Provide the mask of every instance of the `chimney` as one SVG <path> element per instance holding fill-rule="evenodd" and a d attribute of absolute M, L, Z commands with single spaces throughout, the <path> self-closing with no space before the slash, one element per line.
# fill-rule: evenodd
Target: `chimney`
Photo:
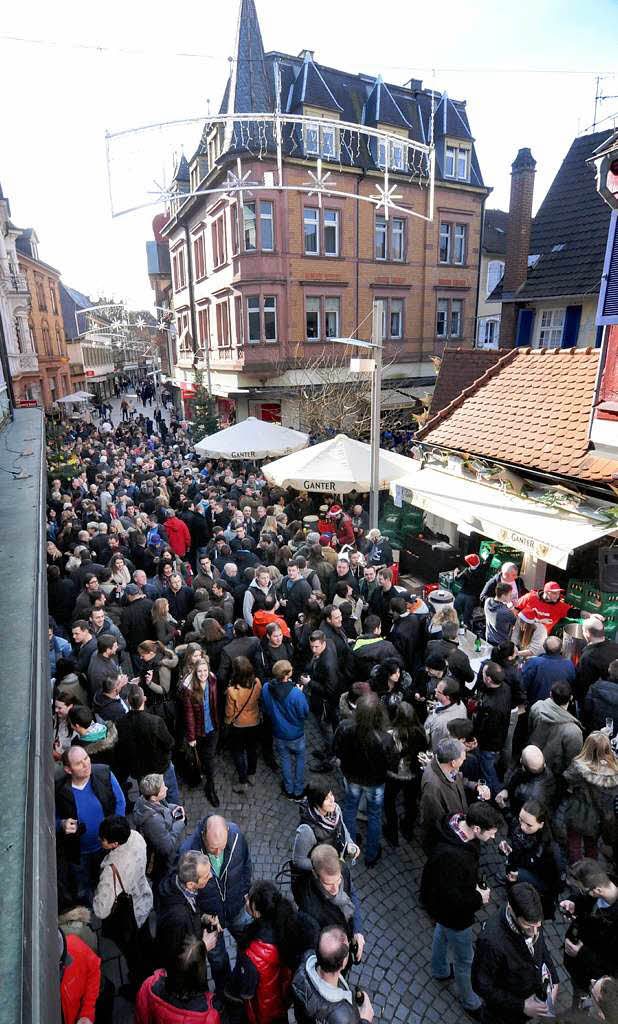
<path fill-rule="evenodd" d="M 515 344 L 516 308 L 513 302 L 514 294 L 526 280 L 528 271 L 528 260 L 531 230 L 532 208 L 536 162 L 533 157 L 529 148 L 521 148 L 512 165 L 512 173 L 506 246 L 505 271 L 503 281 L 503 301 L 500 332 L 501 345 L 511 347 Z"/>

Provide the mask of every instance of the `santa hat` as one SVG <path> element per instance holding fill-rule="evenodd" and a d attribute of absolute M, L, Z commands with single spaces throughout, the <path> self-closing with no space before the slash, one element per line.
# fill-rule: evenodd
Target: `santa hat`
<path fill-rule="evenodd" d="M 475 569 L 480 565 L 480 557 L 476 554 L 470 554 L 465 556 L 464 560 L 470 568 Z"/>
<path fill-rule="evenodd" d="M 331 517 L 337 517 L 341 515 L 343 511 L 342 507 L 338 504 L 334 504 L 330 509 L 328 515 Z"/>

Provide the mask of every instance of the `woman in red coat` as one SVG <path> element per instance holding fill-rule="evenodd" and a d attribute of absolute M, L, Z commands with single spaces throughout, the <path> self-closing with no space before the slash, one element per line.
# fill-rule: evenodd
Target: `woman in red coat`
<path fill-rule="evenodd" d="M 235 968 L 225 990 L 231 1021 L 243 1020 L 242 1007 L 250 1024 L 287 1024 L 288 1009 L 291 1004 L 290 989 L 293 973 L 299 964 L 303 953 L 311 947 L 310 937 L 305 935 L 294 906 L 279 891 L 276 885 L 269 881 L 257 881 L 252 886 L 246 898 L 246 907 L 253 919 L 238 941 L 238 954 Z"/>
<path fill-rule="evenodd" d="M 216 1006 L 216 999 L 208 990 L 205 946 L 203 942 L 189 937 L 172 970 L 165 971 L 160 969 L 144 981 L 138 993 L 135 1008 L 134 1024 L 220 1024 L 220 1016 Z"/>
<path fill-rule="evenodd" d="M 204 657 L 194 665 L 187 684 L 182 687 L 181 694 L 183 702 L 186 738 L 190 747 L 196 748 L 201 768 L 205 776 L 205 794 L 212 805 L 217 808 L 220 802 L 215 789 L 215 755 L 217 743 L 219 722 L 218 701 L 216 677 L 211 671 L 208 658 Z"/>

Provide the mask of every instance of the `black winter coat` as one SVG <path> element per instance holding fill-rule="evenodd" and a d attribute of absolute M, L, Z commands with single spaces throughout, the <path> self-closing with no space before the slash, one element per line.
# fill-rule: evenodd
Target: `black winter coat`
<path fill-rule="evenodd" d="M 477 940 L 472 969 L 472 985 L 474 990 L 484 1001 L 482 1024 L 524 1024 L 528 1019 L 524 1013 L 524 1001 L 533 994 L 540 994 L 542 982 L 542 964 L 546 965 L 554 984 L 558 982 L 558 976 L 546 944 L 542 928 L 531 955 L 521 934 L 512 930 L 507 922 L 505 907 L 486 922 Z"/>
<path fill-rule="evenodd" d="M 423 633 L 421 620 L 414 613 L 410 613 L 401 618 L 396 618 L 388 638 L 393 644 L 402 658 L 405 668 L 412 673 L 421 666 L 423 645 Z"/>
<path fill-rule="evenodd" d="M 483 907 L 482 898 L 477 889 L 480 852 L 480 841 L 473 839 L 467 842 L 460 838 L 450 825 L 451 815 L 446 815 L 440 825 L 438 841 L 425 864 L 422 875 L 420 889 L 421 901 L 430 916 L 445 927 L 459 931 L 470 927 L 474 922 L 476 912 Z"/>
<path fill-rule="evenodd" d="M 120 629 L 127 642 L 127 648 L 134 653 L 141 642 L 156 639 L 155 629 L 151 614 L 153 606 L 153 601 L 145 597 L 131 601 L 123 608 L 120 623 Z"/>
<path fill-rule="evenodd" d="M 341 871 L 344 891 L 352 900 L 355 906 L 355 914 L 347 920 L 342 910 L 332 900 L 328 899 L 313 871 L 302 874 L 297 885 L 297 904 L 312 934 L 313 948 L 317 947 L 320 932 L 324 927 L 335 925 L 343 929 L 350 940 L 361 927 L 359 915 L 359 905 L 352 888 L 350 870 L 347 864 L 341 863 Z"/>
<path fill-rule="evenodd" d="M 484 688 L 478 708 L 474 718 L 475 732 L 479 747 L 483 751 L 498 752 L 502 750 L 507 737 L 510 722 L 511 706 L 511 690 L 507 683 L 502 683 L 499 687 L 491 688 Z"/>
<path fill-rule="evenodd" d="M 471 667 L 468 657 L 464 652 L 459 650 L 458 644 L 454 641 L 443 639 L 429 640 L 426 649 L 426 655 L 432 654 L 436 654 L 446 659 L 450 674 L 459 681 L 462 686 L 468 682 L 472 682 L 474 678 L 474 672 Z"/>
<path fill-rule="evenodd" d="M 120 777 L 123 781 L 128 775 L 139 780 L 145 775 L 153 773 L 163 774 L 169 766 L 174 741 L 163 720 L 160 716 L 144 711 L 130 711 L 116 722 L 118 737 L 116 749 L 116 768 Z"/>
<path fill-rule="evenodd" d="M 389 771 L 398 771 L 399 755 L 392 737 L 389 733 L 373 733 L 368 743 L 361 747 L 358 741 L 354 719 L 350 719 L 341 723 L 334 736 L 334 749 L 341 762 L 341 770 L 347 781 L 363 786 L 379 786 L 384 785 Z"/>
<path fill-rule="evenodd" d="M 294 1018 L 298 1024 L 348 1024 L 359 1024 L 361 1018 L 352 993 L 345 983 L 340 981 L 339 987 L 333 990 L 329 999 L 319 991 L 317 985 L 313 980 L 315 976 L 315 968 L 311 974 L 308 970 L 308 963 L 314 964 L 315 955 L 311 953 L 306 962 L 301 965 L 294 976 L 292 986 L 294 1006 Z"/>
<path fill-rule="evenodd" d="M 175 872 L 163 879 L 159 887 L 159 902 L 157 914 L 157 938 L 156 943 L 157 965 L 168 969 L 174 965 L 175 959 L 183 948 L 186 938 L 193 936 L 197 939 L 202 939 L 201 910 L 196 901 L 196 911 L 177 884 L 177 874 Z"/>
<path fill-rule="evenodd" d="M 104 816 L 115 814 L 116 801 L 110 778 L 111 771 L 108 765 L 93 764 L 90 780 L 93 792 L 101 804 Z M 66 774 L 55 783 L 55 807 L 57 817 L 62 820 L 69 818 L 77 819 L 77 809 L 70 776 Z M 64 854 L 68 860 L 78 862 L 80 854 L 80 832 L 67 835 L 62 830 L 58 834 L 58 839 Z"/>
<path fill-rule="evenodd" d="M 217 915 L 222 927 L 226 927 L 238 914 L 244 905 L 244 898 L 251 885 L 252 864 L 246 839 L 236 824 L 228 820 L 228 837 L 221 872 L 218 879 L 213 871 L 206 887 L 198 892 L 198 907 L 201 913 Z M 206 854 L 202 837 L 208 818 L 212 815 L 208 815 L 199 821 L 192 835 L 183 842 L 179 849 L 179 857 L 189 850 L 197 850 Z"/>
<path fill-rule="evenodd" d="M 548 810 L 552 811 L 555 805 L 557 790 L 556 780 L 550 769 L 546 767 L 542 772 L 534 774 L 519 766 L 515 770 L 508 781 L 506 787 L 509 796 L 510 810 L 513 816 L 517 817 L 524 803 L 531 799 L 535 799 L 541 802 Z"/>
<path fill-rule="evenodd" d="M 252 665 L 257 676 L 263 679 L 264 663 L 260 641 L 257 637 L 253 636 L 235 638 L 225 645 L 222 652 L 217 677 L 219 685 L 224 688 L 230 679 L 233 659 L 240 656 L 248 658 Z"/>

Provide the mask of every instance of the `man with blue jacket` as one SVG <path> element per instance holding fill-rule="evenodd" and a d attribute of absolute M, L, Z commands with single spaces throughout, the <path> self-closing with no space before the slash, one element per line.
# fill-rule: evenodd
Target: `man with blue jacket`
<path fill-rule="evenodd" d="M 573 687 L 575 680 L 575 668 L 571 660 L 562 656 L 562 639 L 551 634 L 544 642 L 544 653 L 531 658 L 524 662 L 522 673 L 528 707 L 532 707 L 535 702 L 549 697 L 554 682 L 565 681 Z"/>
<path fill-rule="evenodd" d="M 217 992 L 222 991 L 231 972 L 231 967 L 224 940 L 224 929 L 227 928 L 236 941 L 252 919 L 245 908 L 245 898 L 251 886 L 252 865 L 247 842 L 236 823 L 228 822 L 220 815 L 210 814 L 200 821 L 192 834 L 179 848 L 179 858 L 189 850 L 197 850 L 208 857 L 212 871 L 208 882 L 197 894 L 197 908 L 201 914 L 207 914 L 218 931 L 218 942 L 207 954 Z"/>
<path fill-rule="evenodd" d="M 273 736 L 273 748 L 280 765 L 283 779 L 283 789 L 286 796 L 297 803 L 301 802 L 304 790 L 305 737 L 304 732 L 309 706 L 301 685 L 295 685 L 292 681 L 293 668 L 288 660 L 280 660 L 275 663 L 272 670 L 273 679 L 264 685 L 261 696 L 264 711 L 271 720 Z M 293 757 L 295 761 L 294 772 L 292 765 Z"/>

